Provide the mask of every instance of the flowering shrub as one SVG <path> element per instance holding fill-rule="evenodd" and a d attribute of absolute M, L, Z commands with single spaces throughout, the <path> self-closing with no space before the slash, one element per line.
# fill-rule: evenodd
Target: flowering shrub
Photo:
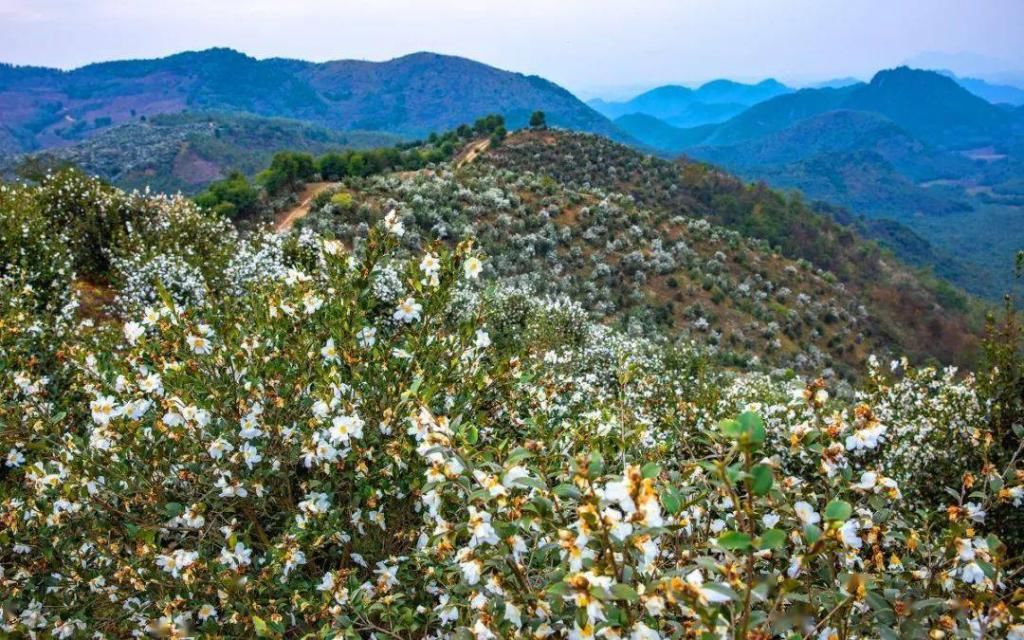
<path fill-rule="evenodd" d="M 314 633 L 333 635 L 524 637 L 818 636 L 919 635 L 937 631 L 962 637 L 1015 634 L 1016 605 L 1007 600 L 1018 570 L 998 537 L 988 534 L 987 512 L 997 503 L 1022 501 L 1016 466 L 988 470 L 941 509 L 907 499 L 907 478 L 867 453 L 899 449 L 922 412 L 939 421 L 950 399 L 907 416 L 860 403 L 844 423 L 819 382 L 792 398 L 760 405 L 762 414 L 732 411 L 729 398 L 687 408 L 658 385 L 678 386 L 658 349 L 594 327 L 570 340 L 559 326 L 559 303 L 533 302 L 514 292 L 475 294 L 478 261 L 465 243 L 453 253 L 432 249 L 420 261 L 394 261 L 395 235 L 373 232 L 356 256 L 331 241 L 319 241 L 318 272 L 295 272 L 214 306 L 154 304 L 139 316 L 68 340 L 63 388 L 51 389 L 47 380 L 16 374 L 3 398 L 5 465 L 2 547 L 4 628 L 8 633 L 272 636 Z M 403 285 L 398 301 L 375 293 L 382 263 Z M 526 345 L 510 334 L 508 308 L 519 295 L 519 325 L 533 337 Z M 570 310 L 563 323 L 581 328 Z"/>
<path fill-rule="evenodd" d="M 409 245 L 411 221 L 399 212 L 381 217 L 353 246 L 308 232 L 284 239 L 203 235 L 222 224 L 171 200 L 137 203 L 153 219 L 125 230 L 140 249 L 137 267 L 119 267 L 118 296 L 133 296 L 129 275 L 164 256 L 179 256 L 206 290 L 186 303 L 161 268 L 158 285 L 123 316 L 73 324 L 74 305 L 41 306 L 21 267 L 5 254 L 0 309 L 0 631 L 15 637 L 631 638 L 1023 638 L 1020 544 L 1005 524 L 1024 504 L 1020 438 L 992 439 L 990 401 L 972 376 L 872 362 L 863 388 L 847 391 L 834 381 L 709 369 L 708 346 L 594 325 L 585 306 L 561 295 L 538 296 L 529 286 L 486 279 L 492 267 L 471 242 Z M 38 251 L 59 261 L 36 272 L 61 274 L 64 253 Z M 248 260 L 272 265 L 262 274 Z"/>

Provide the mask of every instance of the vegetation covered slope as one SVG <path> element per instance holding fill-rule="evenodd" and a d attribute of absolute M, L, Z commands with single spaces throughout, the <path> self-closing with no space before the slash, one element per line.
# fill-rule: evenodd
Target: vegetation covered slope
<path fill-rule="evenodd" d="M 487 257 L 468 239 L 449 245 L 413 231 L 430 211 L 373 212 L 351 242 L 306 232 L 243 235 L 226 220 L 184 199 L 126 194 L 73 172 L 61 172 L 34 186 L 0 185 L 0 589 L 0 633 L 16 637 L 138 637 L 490 639 L 527 637 L 664 639 L 722 637 L 1022 638 L 1024 614 L 1017 591 L 1022 545 L 1022 365 L 1019 325 L 1011 321 L 992 335 L 989 364 L 976 375 L 871 360 L 857 392 L 814 374 L 804 379 L 710 368 L 700 345 L 678 345 L 663 335 L 644 339 L 593 324 L 572 300 L 539 297 L 492 278 Z M 116 305 L 84 318 L 75 276 L 106 280 Z M 496 201 L 461 213 L 482 218 L 502 209 Z M 468 188 L 488 175 L 467 164 Z M 754 259 L 741 240 L 734 260 Z"/>
<path fill-rule="evenodd" d="M 295 119 L 339 130 L 378 130 L 415 138 L 451 128 L 490 113 L 501 113 L 510 126 L 524 126 L 533 110 L 542 109 L 552 124 L 614 136 L 622 134 L 606 119 L 560 87 L 539 77 L 507 72 L 466 59 L 421 52 L 385 62 L 337 61 L 319 64 L 295 60 L 274 59 L 258 60 L 227 48 L 177 54 L 166 58 L 99 63 L 66 72 L 48 69 L 0 66 L 0 107 L 8 135 L 17 138 L 23 151 L 51 147 L 88 137 L 111 126 L 159 114 L 191 110 L 239 112 Z"/>
<path fill-rule="evenodd" d="M 722 165 L 746 178 L 764 180 L 776 187 L 800 189 L 810 198 L 842 206 L 858 216 L 900 223 L 933 246 L 933 253 L 955 257 L 955 268 L 942 261 L 931 264 L 934 269 L 976 294 L 996 299 L 1016 284 L 1006 268 L 1023 241 L 1019 225 L 1004 223 L 1017 217 L 1024 200 L 1024 159 L 1019 142 L 1024 133 L 1011 108 L 989 104 L 939 73 L 902 68 L 878 73 L 871 82 L 834 89 L 803 90 L 758 104 L 726 123 L 681 130 L 648 118 L 642 121 L 624 119 L 618 124 L 646 144 Z M 889 244 L 904 260 L 914 261 L 923 254 L 905 252 L 903 242 Z M 1007 237 L 994 238 L 990 230 L 1002 226 Z M 866 228 L 881 228 L 871 220 Z"/>
<path fill-rule="evenodd" d="M 71 165 L 125 189 L 150 188 L 156 191 L 194 193 L 235 170 L 251 176 L 268 166 L 275 151 L 292 150 L 321 154 L 334 150 L 375 148 L 395 144 L 400 138 L 385 133 L 353 131 L 341 132 L 286 119 L 222 113 L 188 113 L 156 116 L 143 122 L 115 126 L 78 143 L 32 154 L 9 157 L 0 161 L 0 173 L 37 172 L 48 167 Z"/>
<path fill-rule="evenodd" d="M 392 207 L 416 222 L 411 237 L 475 237 L 493 258 L 491 264 L 497 275 L 525 283 L 542 292 L 569 295 L 600 316 L 614 318 L 624 328 L 655 327 L 676 335 L 707 337 L 718 346 L 723 361 L 745 367 L 762 361 L 792 368 L 831 367 L 845 376 L 866 353 L 894 346 L 900 352 L 952 362 L 972 352 L 973 332 L 965 314 L 967 300 L 946 285 L 928 284 L 875 246 L 799 201 L 701 165 L 672 163 L 652 158 L 595 136 L 547 131 L 513 133 L 505 142 L 457 171 L 445 170 L 344 182 L 335 191 L 351 196 L 344 207 L 334 205 L 327 192 L 301 225 L 347 238 L 359 236 L 360 224 Z"/>

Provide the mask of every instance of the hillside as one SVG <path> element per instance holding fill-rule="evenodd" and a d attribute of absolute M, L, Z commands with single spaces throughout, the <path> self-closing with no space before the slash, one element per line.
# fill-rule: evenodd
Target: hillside
<path fill-rule="evenodd" d="M 750 106 L 793 90 L 773 79 L 768 79 L 756 84 L 747 84 L 721 79 L 706 83 L 695 89 L 674 85 L 667 85 L 653 89 L 624 102 L 606 102 L 602 100 L 593 100 L 588 104 L 612 120 L 625 116 L 641 114 L 655 117 L 677 127 L 690 127 L 704 124 L 721 122 L 741 112 Z"/>
<path fill-rule="evenodd" d="M 760 103 L 724 123 L 682 130 L 652 119 L 623 119 L 619 126 L 653 148 L 719 164 L 751 180 L 764 180 L 773 186 L 799 189 L 812 199 L 825 200 L 853 211 L 854 215 L 897 222 L 933 247 L 925 253 L 912 250 L 914 243 L 896 242 L 888 245 L 910 262 L 926 254 L 957 256 L 957 267 L 939 262 L 930 266 L 975 293 L 996 299 L 1015 286 L 1011 265 L 1024 236 L 1019 224 L 1005 224 L 1017 217 L 1024 200 L 1024 146 L 1024 129 L 1017 120 L 1021 108 L 991 105 L 940 73 L 901 68 L 878 73 L 871 81 L 839 88 L 805 89 Z M 877 238 L 888 243 L 885 233 Z M 992 231 L 1001 227 L 1001 236 Z"/>
<path fill-rule="evenodd" d="M 919 358 L 956 359 L 971 351 L 972 330 L 964 313 L 966 299 L 947 288 L 934 288 L 853 232 L 798 202 L 700 165 L 664 162 L 595 136 L 554 132 L 518 132 L 461 169 L 387 175 L 365 180 L 346 180 L 334 188 L 354 200 L 348 209 L 335 206 L 328 191 L 297 226 L 346 239 L 359 238 L 361 222 L 394 207 L 406 224 L 406 242 L 413 247 L 436 235 L 454 241 L 474 236 L 488 255 L 494 275 L 545 294 L 576 299 L 592 313 L 630 331 L 650 327 L 713 345 L 718 358 L 731 366 L 754 367 L 761 363 L 797 369 L 828 367 L 847 377 L 866 354 L 893 349 Z"/>
<path fill-rule="evenodd" d="M 922 142 L 885 117 L 868 112 L 837 110 L 804 119 L 785 129 L 757 139 L 723 146 L 700 146 L 687 149 L 687 155 L 728 167 L 747 177 L 763 179 L 778 187 L 801 189 L 810 197 L 840 204 L 865 214 L 898 218 L 917 214 L 936 215 L 970 208 L 962 199 L 943 197 L 917 183 L 925 181 L 968 177 L 976 172 L 972 162 L 959 154 L 944 152 Z"/>
<path fill-rule="evenodd" d="M 786 128 L 803 119 L 838 109 L 865 111 L 881 115 L 928 143 L 957 148 L 968 148 L 1010 135 L 1013 131 L 1012 118 L 1002 109 L 969 92 L 952 79 L 935 72 L 900 67 L 878 72 L 869 83 L 862 83 L 836 88 L 803 89 L 794 93 L 779 96 L 753 106 L 739 115 L 707 131 L 701 144 L 718 145 L 754 139 Z"/>
<path fill-rule="evenodd" d="M 251 176 L 266 167 L 275 151 L 294 150 L 318 154 L 349 148 L 362 149 L 394 145 L 400 138 L 384 133 L 352 131 L 341 132 L 286 119 L 222 113 L 190 113 L 173 115 L 158 115 L 141 122 L 114 126 L 80 142 L 32 154 L 0 158 L 0 175 L 12 175 L 20 168 L 73 165 L 90 174 L 99 176 L 124 189 L 143 189 L 148 187 L 155 191 L 193 193 L 236 170 Z"/>
<path fill-rule="evenodd" d="M 16 638 L 322 638 L 415 640 L 752 638 L 1020 638 L 1024 615 L 1014 578 L 1024 572 L 1021 327 L 1011 314 L 997 324 L 976 372 L 917 365 L 886 350 L 877 313 L 916 294 L 916 282 L 897 265 L 882 264 L 873 289 L 852 286 L 699 217 L 704 193 L 725 194 L 737 181 L 692 167 L 651 162 L 589 135 L 522 133 L 467 162 L 346 180 L 321 199 L 302 230 L 245 230 L 183 197 L 126 193 L 69 169 L 32 184 L 0 184 L 0 493 L 3 635 Z M 656 206 L 662 185 L 676 185 L 684 209 L 649 208 L 628 195 L 557 178 L 632 182 L 635 197 Z M 940 309 L 904 307 L 907 331 L 941 322 Z M 530 283 L 574 289 L 580 300 L 533 290 Z M 770 202 L 770 192 L 739 189 L 755 206 Z M 849 236 L 868 267 L 878 256 Z M 846 363 L 880 349 L 847 376 Z M 643 313 L 649 298 L 662 301 L 659 313 Z"/>
<path fill-rule="evenodd" d="M 50 69 L 0 66 L 0 108 L 7 133 L 0 141 L 15 139 L 21 151 L 60 146 L 95 135 L 113 126 L 160 114 L 189 110 L 243 112 L 262 116 L 290 118 L 337 130 L 376 130 L 414 138 L 454 127 L 490 113 L 501 113 L 512 128 L 524 125 L 534 109 L 544 111 L 550 124 L 623 138 L 611 122 L 572 96 L 568 91 L 542 78 L 504 71 L 467 59 L 422 52 L 383 62 L 346 60 L 320 63 L 281 59 L 258 60 L 227 48 L 182 53 L 163 58 L 99 63 L 66 72 Z"/>

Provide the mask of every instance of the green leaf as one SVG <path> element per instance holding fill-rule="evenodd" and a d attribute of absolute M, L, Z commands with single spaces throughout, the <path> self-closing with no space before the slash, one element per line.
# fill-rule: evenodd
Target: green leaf
<path fill-rule="evenodd" d="M 595 451 L 591 455 L 587 471 L 590 477 L 596 477 L 601 475 L 604 469 L 604 460 L 600 453 Z"/>
<path fill-rule="evenodd" d="M 570 589 L 569 584 L 563 581 L 559 581 L 550 585 L 546 590 L 547 593 L 555 597 L 559 597 L 567 593 Z"/>
<path fill-rule="evenodd" d="M 671 514 L 674 515 L 678 514 L 682 507 L 682 501 L 678 492 L 674 488 L 670 488 L 660 494 L 661 505 Z"/>
<path fill-rule="evenodd" d="M 816 526 L 812 524 L 809 524 L 804 527 L 804 535 L 809 544 L 813 544 L 821 538 L 822 533 L 821 529 Z"/>
<path fill-rule="evenodd" d="M 732 439 L 739 439 L 743 433 L 743 429 L 738 421 L 731 419 L 726 419 L 719 422 L 718 426 L 723 435 Z"/>
<path fill-rule="evenodd" d="M 252 620 L 257 637 L 263 638 L 272 636 L 271 632 L 266 622 L 258 616 L 253 615 Z"/>
<path fill-rule="evenodd" d="M 752 412 L 745 412 L 739 416 L 738 420 L 742 427 L 744 432 L 748 435 L 749 442 L 757 444 L 763 443 L 766 437 L 766 432 L 762 418 L 758 415 Z"/>
<path fill-rule="evenodd" d="M 610 590 L 615 600 L 624 600 L 628 602 L 635 602 L 639 600 L 639 594 L 630 586 L 625 584 L 617 583 L 611 586 Z"/>
<path fill-rule="evenodd" d="M 564 498 L 569 497 L 576 498 L 580 496 L 580 492 L 573 484 L 563 483 L 553 488 L 552 491 L 556 496 Z"/>
<path fill-rule="evenodd" d="M 642 467 L 642 477 L 646 479 L 653 478 L 657 477 L 661 473 L 661 469 L 660 465 L 652 462 L 647 464 Z"/>
<path fill-rule="evenodd" d="M 767 530 L 761 535 L 758 547 L 761 550 L 781 548 L 785 543 L 786 539 L 786 534 L 783 530 L 773 528 Z"/>
<path fill-rule="evenodd" d="M 476 444 L 479 437 L 479 433 L 477 427 L 473 425 L 469 425 L 464 431 L 465 439 L 468 444 Z"/>
<path fill-rule="evenodd" d="M 718 544 L 723 548 L 731 550 L 743 550 L 751 547 L 751 540 L 750 535 L 736 531 L 729 531 L 718 537 Z"/>
<path fill-rule="evenodd" d="M 751 471 L 752 479 L 753 477 L 751 488 L 754 494 L 760 496 L 766 495 L 770 490 L 773 484 L 773 474 L 772 470 L 768 465 L 758 464 L 753 467 Z"/>
<path fill-rule="evenodd" d="M 827 520 L 841 522 L 849 519 L 852 513 L 852 507 L 848 502 L 841 500 L 833 500 L 826 506 L 824 515 Z"/>
<path fill-rule="evenodd" d="M 179 503 L 175 502 L 170 502 L 165 505 L 165 512 L 172 518 L 177 516 L 183 513 L 185 509 L 183 505 Z"/>

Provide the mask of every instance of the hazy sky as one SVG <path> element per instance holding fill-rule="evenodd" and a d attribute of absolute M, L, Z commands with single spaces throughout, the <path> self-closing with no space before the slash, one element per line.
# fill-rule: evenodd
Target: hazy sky
<path fill-rule="evenodd" d="M 692 83 L 722 76 L 750 80 L 771 76 L 797 83 L 850 75 L 861 77 L 909 60 L 925 64 L 934 60 L 962 66 L 957 72 L 994 74 L 1024 69 L 1024 0 L 505 0 L 59 0 L 0 0 L 0 61 L 70 68 L 98 60 L 160 56 L 182 50 L 226 45 L 258 57 L 282 56 L 318 60 L 349 58 L 381 60 L 420 50 L 462 55 L 506 69 L 542 75 L 584 95 L 669 82 Z"/>

